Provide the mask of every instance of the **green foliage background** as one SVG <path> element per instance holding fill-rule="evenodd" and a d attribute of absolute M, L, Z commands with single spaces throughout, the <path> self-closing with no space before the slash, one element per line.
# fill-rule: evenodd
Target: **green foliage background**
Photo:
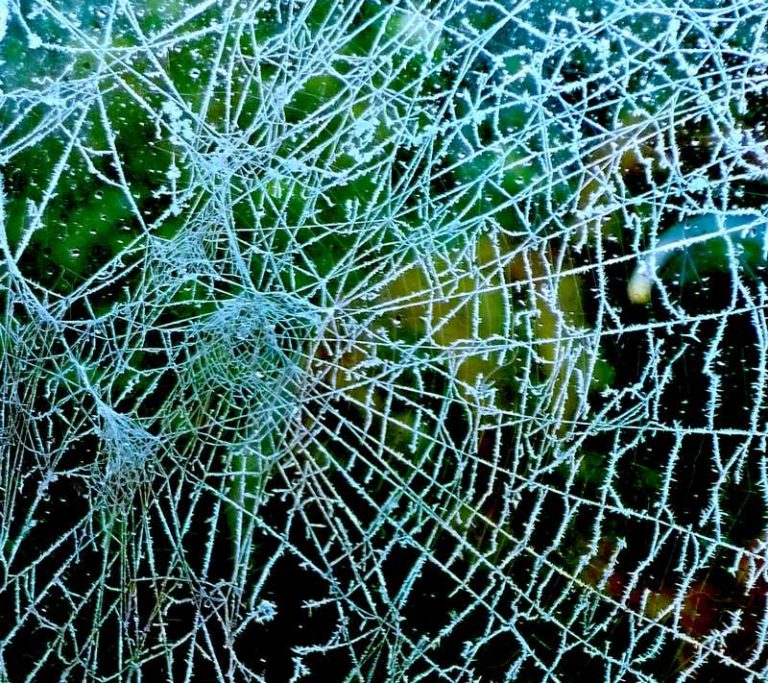
<path fill-rule="evenodd" d="M 669 2 L 456 2 L 143 0 L 0 2 L 0 252 L 0 392 L 0 679 L 449 681 L 566 679 L 574 669 L 598 681 L 765 677 L 765 303 L 761 253 L 746 270 L 734 248 L 760 248 L 760 240 L 708 241 L 678 254 L 655 277 L 649 305 L 632 306 L 625 289 L 634 265 L 657 250 L 667 228 L 690 216 L 765 211 L 764 94 L 766 55 L 762 11 L 755 3 Z"/>

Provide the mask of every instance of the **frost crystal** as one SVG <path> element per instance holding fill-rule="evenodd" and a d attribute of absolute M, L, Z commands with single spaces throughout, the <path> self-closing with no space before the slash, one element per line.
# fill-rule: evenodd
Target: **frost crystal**
<path fill-rule="evenodd" d="M 766 680 L 768 676 L 768 472 L 766 468 L 768 355 L 766 201 L 768 190 L 765 9 L 757 2 L 396 0 L 130 0 L 0 0 L 0 681 L 440 681 L 583 680 Z"/>

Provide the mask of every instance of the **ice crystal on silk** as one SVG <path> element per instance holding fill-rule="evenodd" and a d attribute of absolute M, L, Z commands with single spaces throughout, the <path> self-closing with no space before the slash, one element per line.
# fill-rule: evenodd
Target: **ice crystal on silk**
<path fill-rule="evenodd" d="M 768 185 L 765 11 L 757 2 L 685 2 L 277 0 L 0 0 L 0 679 L 12 681 L 477 681 L 584 680 L 765 680 L 768 676 L 766 402 L 768 347 L 765 220 Z"/>

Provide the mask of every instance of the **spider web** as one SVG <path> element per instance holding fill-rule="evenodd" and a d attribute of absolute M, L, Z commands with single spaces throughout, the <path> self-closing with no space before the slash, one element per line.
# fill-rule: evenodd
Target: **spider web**
<path fill-rule="evenodd" d="M 631 303 L 626 286 L 639 261 L 653 263 L 670 227 L 689 218 L 765 212 L 765 7 L 759 2 L 485 2 L 142 0 L 0 1 L 0 349 L 0 680 L 443 681 L 568 680 L 575 668 L 588 680 L 765 680 L 767 672 L 766 296 L 762 233 L 699 240 L 652 274 L 648 304 Z"/>

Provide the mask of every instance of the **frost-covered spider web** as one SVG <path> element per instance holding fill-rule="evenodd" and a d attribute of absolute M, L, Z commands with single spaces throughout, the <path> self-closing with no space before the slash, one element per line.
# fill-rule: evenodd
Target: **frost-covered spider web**
<path fill-rule="evenodd" d="M 668 228 L 690 217 L 766 212 L 766 11 L 762 2 L 436 1 L 0 0 L 0 363 L 0 680 L 393 681 L 597 680 L 763 680 L 768 676 L 766 402 L 768 336 L 765 255 L 740 233 L 697 242 L 652 275 L 649 303 L 631 303 L 626 285 L 639 260 L 653 263 Z"/>

